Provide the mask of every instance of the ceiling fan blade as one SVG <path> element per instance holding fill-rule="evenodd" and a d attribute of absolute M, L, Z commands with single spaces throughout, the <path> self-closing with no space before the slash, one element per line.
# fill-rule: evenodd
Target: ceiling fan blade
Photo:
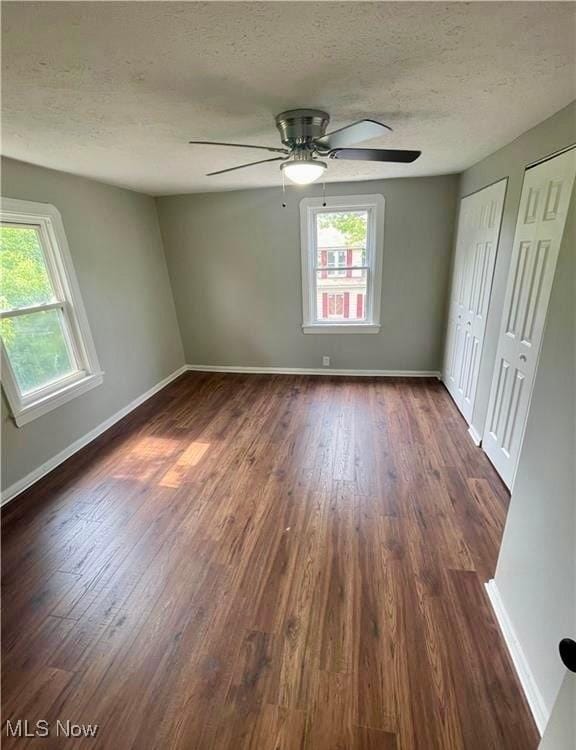
<path fill-rule="evenodd" d="M 336 159 L 359 160 L 385 162 L 410 163 L 414 161 L 421 155 L 421 151 L 413 150 L 381 149 L 345 148 L 340 148 L 331 150 L 328 157 Z"/>
<path fill-rule="evenodd" d="M 289 150 L 284 148 L 280 148 L 255 145 L 222 142 L 202 141 L 189 141 L 189 144 L 196 145 L 206 145 L 219 146 L 232 147 L 245 148 L 258 149 L 278 153 L 288 154 Z"/>
<path fill-rule="evenodd" d="M 316 143 L 329 149 L 341 148 L 354 145 L 383 135 L 387 131 L 392 131 L 391 127 L 377 121 L 369 119 L 363 119 L 326 134 Z"/>
<path fill-rule="evenodd" d="M 211 176 L 218 175 L 252 166 L 265 163 L 279 161 L 283 161 L 287 160 L 283 157 L 272 157 L 274 158 L 265 159 L 229 168 L 209 173 L 205 176 Z"/>

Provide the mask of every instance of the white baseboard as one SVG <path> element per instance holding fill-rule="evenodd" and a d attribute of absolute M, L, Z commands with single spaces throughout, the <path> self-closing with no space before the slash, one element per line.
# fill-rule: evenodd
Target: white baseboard
<path fill-rule="evenodd" d="M 376 370 L 354 369 L 310 368 L 270 367 L 203 365 L 188 365 L 187 369 L 191 371 L 249 374 L 292 374 L 338 376 L 371 377 L 440 377 L 439 371 L 432 370 L 428 371 L 414 370 Z"/>
<path fill-rule="evenodd" d="M 12 500 L 26 489 L 95 439 L 121 419 L 127 415 L 186 371 L 188 366 L 184 365 L 127 405 L 103 422 L 47 461 L 30 473 L 7 488 L 2 492 L 0 505 L 4 505 Z"/>
<path fill-rule="evenodd" d="M 482 442 L 482 438 L 481 436 L 474 427 L 473 425 L 469 425 L 468 432 L 472 440 L 476 446 L 480 446 Z"/>
<path fill-rule="evenodd" d="M 536 724 L 539 732 L 542 736 L 550 715 L 520 643 L 499 592 L 496 582 L 492 579 L 485 584 L 486 590 L 502 634 Z"/>

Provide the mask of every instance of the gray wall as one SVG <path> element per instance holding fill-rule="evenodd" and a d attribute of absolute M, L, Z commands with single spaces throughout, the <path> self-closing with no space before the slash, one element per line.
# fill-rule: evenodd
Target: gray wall
<path fill-rule="evenodd" d="M 576 141 L 576 102 L 573 103 L 506 146 L 467 170 L 461 175 L 459 193 L 463 197 L 504 178 L 509 177 L 503 213 L 502 225 L 494 276 L 491 300 L 487 323 L 472 424 L 478 433 L 482 436 L 487 412 L 490 388 L 509 265 L 511 256 L 524 172 L 527 165 L 571 144 Z"/>
<path fill-rule="evenodd" d="M 283 210 L 281 189 L 265 189 L 164 197 L 157 200 L 164 243 L 187 360 L 189 364 L 320 368 L 322 354 L 331 356 L 333 369 L 362 369 L 440 370 L 445 306 L 451 251 L 457 183 L 456 176 L 437 177 L 327 185 L 328 203 L 330 195 L 383 193 L 386 203 L 381 322 L 380 334 L 302 334 L 302 303 L 299 222 L 299 201 L 304 197 L 320 194 L 320 184 L 307 189 L 288 188 L 288 207 Z"/>
<path fill-rule="evenodd" d="M 60 210 L 101 366 L 105 373 L 102 385 L 20 428 L 15 427 L 3 402 L 2 487 L 7 487 L 25 476 L 180 367 L 184 360 L 153 199 L 133 192 L 112 187 L 59 172 L 10 160 L 2 160 L 2 196 L 51 203 Z"/>
<path fill-rule="evenodd" d="M 575 474 L 576 445 L 575 440 L 576 408 L 576 251 L 576 193 L 575 189 L 557 264 L 543 342 L 526 430 L 495 577 L 500 594 L 548 710 L 551 710 L 565 672 L 557 653 L 558 640 L 564 636 L 576 637 L 576 497 Z"/>

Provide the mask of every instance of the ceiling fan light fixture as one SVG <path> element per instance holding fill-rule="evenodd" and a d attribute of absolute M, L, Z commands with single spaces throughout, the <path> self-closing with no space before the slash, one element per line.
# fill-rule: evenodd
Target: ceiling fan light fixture
<path fill-rule="evenodd" d="M 293 183 L 300 185 L 307 185 L 313 183 L 323 175 L 327 167 L 326 163 L 315 159 L 309 159 L 307 160 L 292 160 L 284 162 L 280 167 L 286 177 Z"/>
<path fill-rule="evenodd" d="M 282 155 L 259 160 L 209 172 L 207 176 L 216 176 L 271 162 L 281 162 L 282 175 L 297 185 L 308 185 L 321 178 L 327 168 L 327 164 L 315 157 L 327 157 L 331 159 L 410 164 L 420 156 L 422 152 L 415 150 L 408 150 L 355 147 L 392 129 L 389 126 L 372 119 L 362 119 L 333 131 L 326 132 L 330 119 L 330 115 L 322 110 L 310 109 L 295 109 L 283 112 L 276 116 L 276 124 L 280 134 L 282 147 L 214 141 L 196 140 L 189 141 L 190 144 L 247 149 L 258 149 Z"/>

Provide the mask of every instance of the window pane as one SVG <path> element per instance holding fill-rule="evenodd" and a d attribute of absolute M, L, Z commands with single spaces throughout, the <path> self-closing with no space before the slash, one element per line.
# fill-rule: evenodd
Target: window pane
<path fill-rule="evenodd" d="M 345 270 L 342 276 L 335 276 L 328 271 L 320 270 L 316 272 L 316 316 L 318 321 L 356 322 L 366 320 L 367 274 L 367 270 Z"/>
<path fill-rule="evenodd" d="M 317 267 L 322 268 L 331 267 L 335 268 L 353 265 L 365 265 L 366 260 L 365 253 L 367 239 L 368 211 L 364 210 L 357 211 L 344 211 L 324 212 L 316 214 L 317 252 Z"/>
<path fill-rule="evenodd" d="M 64 333 L 62 313 L 58 310 L 49 310 L 2 319 L 0 331 L 18 385 L 22 393 L 28 393 L 74 372 L 77 368 L 68 347 Z"/>
<path fill-rule="evenodd" d="M 36 228 L 27 226 L 18 227 L 4 225 L 0 227 L 0 308 L 5 311 L 54 301 L 55 295 L 47 271 L 39 233 Z"/>

